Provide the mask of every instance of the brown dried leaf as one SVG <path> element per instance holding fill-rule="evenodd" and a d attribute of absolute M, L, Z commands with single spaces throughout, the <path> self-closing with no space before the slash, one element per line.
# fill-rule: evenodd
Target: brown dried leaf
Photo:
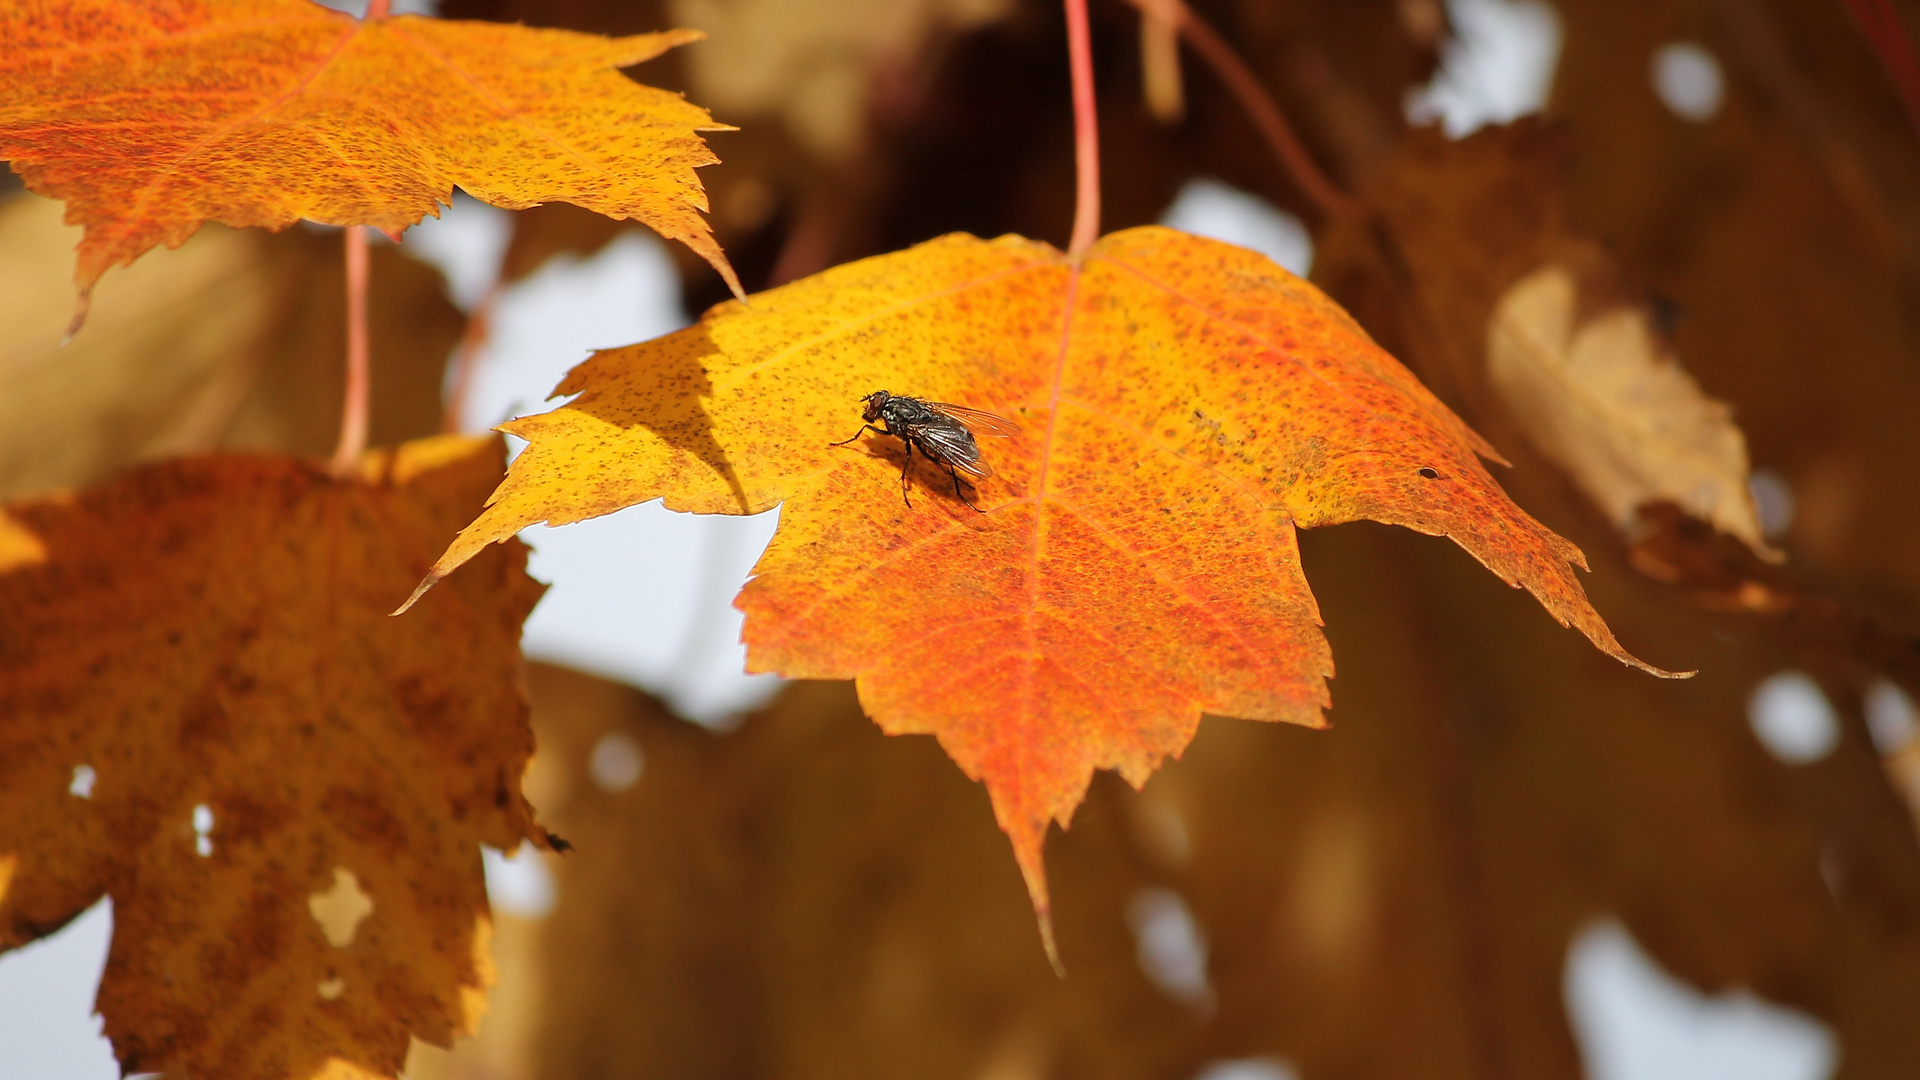
<path fill-rule="evenodd" d="M 487 555 L 485 569 L 402 620 L 385 613 L 500 475 L 500 442 L 443 438 L 367 455 L 360 478 L 340 482 L 305 460 L 236 454 L 151 465 L 81 494 L 17 502 L 5 508 L 12 554 L 0 558 L 0 888 L 0 946 L 14 947 L 54 931 L 106 894 L 114 898 L 116 930 L 97 1004 L 124 1070 L 305 1080 L 326 1071 L 393 1076 L 412 1036 L 443 1043 L 472 1028 L 485 1004 L 489 917 L 477 846 L 546 842 L 517 786 L 532 745 L 519 684 L 518 628 L 541 590 L 523 571 L 525 549 L 516 544 Z"/>
<path fill-rule="evenodd" d="M 1770 556 L 1747 483 L 1749 469 L 1744 438 L 1726 405 L 1709 398 L 1661 345 L 1644 309 L 1622 305 L 1580 319 L 1580 285 L 1571 267 L 1555 262 L 1514 283 L 1500 298 L 1488 329 L 1487 376 L 1520 427 L 1542 454 L 1565 470 L 1625 535 L 1636 534 L 1640 506 L 1667 500 Z"/>

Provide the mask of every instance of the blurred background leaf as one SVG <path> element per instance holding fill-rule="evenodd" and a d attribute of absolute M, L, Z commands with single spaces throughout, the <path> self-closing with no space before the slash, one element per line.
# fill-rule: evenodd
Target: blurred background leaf
<path fill-rule="evenodd" d="M 345 376 L 344 269 L 338 230 L 239 231 L 211 225 L 178 250 L 160 250 L 100 284 L 85 335 L 60 345 L 72 303 L 59 295 L 58 263 L 70 260 L 80 229 L 60 224 L 60 203 L 17 192 L 0 202 L 0 373 L 9 391 L 0 397 L 0 496 L 95 483 L 133 462 L 224 447 L 324 454 L 336 440 Z M 374 249 L 369 317 L 374 388 L 369 434 L 375 446 L 396 443 L 439 431 L 443 372 L 465 319 L 446 299 L 440 273 L 382 243 Z"/>
<path fill-rule="evenodd" d="M 1522 595 L 1487 594 L 1465 556 L 1392 530 L 1357 525 L 1303 536 L 1304 557 L 1341 664 L 1327 733 L 1209 718 L 1191 750 L 1137 794 L 1103 776 L 1071 831 L 1052 840 L 1065 983 L 1048 974 L 983 799 L 925 740 L 881 738 L 842 687 L 803 684 L 729 736 L 692 729 L 634 689 L 547 667 L 530 676 L 541 743 L 528 791 L 579 850 L 549 865 L 550 913 L 497 901 L 502 985 L 482 1036 L 447 1056 L 416 1049 L 412 1076 L 812 1075 L 1301 1077 L 1704 1076 L 1913 1076 L 1920 1005 L 1920 849 L 1905 792 L 1920 792 L 1912 702 L 1920 660 L 1920 442 L 1920 139 L 1869 39 L 1839 0 L 1368 0 L 1210 0 L 1192 5 L 1245 57 L 1319 163 L 1366 207 L 1355 219 L 1329 221 L 1275 163 L 1246 114 L 1191 51 L 1180 53 L 1183 111 L 1169 124 L 1147 108 L 1139 12 L 1094 0 L 1108 227 L 1214 220 L 1250 246 L 1275 238 L 1514 464 L 1499 479 L 1525 508 L 1588 552 L 1591 594 L 1626 639 L 1703 671 L 1685 686 L 1639 680 L 1538 619 Z M 750 290 L 954 230 L 1066 240 L 1073 184 L 1064 34 L 1049 0 L 918 5 L 895 26 L 813 24 L 751 46 L 829 87 L 825 126 L 798 94 L 706 102 L 743 131 L 711 137 L 724 163 L 704 170 L 717 233 Z M 1525 420 L 1487 381 L 1487 326 L 1501 295 L 1549 261 L 1577 269 L 1580 318 L 1626 306 L 1745 435 L 1762 538 L 1788 557 L 1777 567 L 1666 503 L 1621 523 L 1536 449 Z M 272 283 L 232 287 L 218 313 L 160 332 L 184 298 L 125 303 L 152 340 L 98 370 L 130 371 L 141 349 L 180 349 L 169 376 L 67 419 L 55 406 L 6 413 L 0 463 L 68 484 L 182 444 L 175 433 L 233 362 L 212 335 L 252 341 L 305 315 L 277 348 L 294 357 L 339 326 L 332 264 L 280 301 Z M 382 341 L 413 341 L 388 362 L 415 395 L 391 423 L 437 425 L 441 366 L 462 324 L 429 272 L 375 266 L 375 297 L 410 327 L 375 330 L 377 411 Z M 214 440 L 270 428 L 324 451 L 337 413 L 337 340 L 313 348 L 313 382 L 270 393 L 260 366 Z M 497 287 L 503 296 L 608 248 L 622 227 L 564 206 L 514 214 Z M 447 0 L 441 13 L 620 34 L 653 30 L 699 14 L 655 0 Z M 166 286 L 235 281 L 267 262 L 208 231 Z M 636 531 L 607 549 L 633 572 L 695 577 L 719 534 L 694 533 L 672 557 L 635 544 Z M 639 775 L 609 791 L 594 771 L 611 735 L 638 746 Z M 1605 1008 L 1631 992 L 1674 1041 L 1607 1028 Z M 649 66 L 649 82 L 700 95 L 694 45 Z M 724 298 L 718 275 L 674 252 L 688 311 Z M 1594 1005 L 1607 962 L 1669 972 Z M 691 636 L 698 618 L 640 610 L 620 633 Z M 739 580 L 721 571 L 705 604 L 719 612 Z M 720 19 L 781 6 L 766 0 L 709 7 Z M 1722 1020 L 1745 1052 L 1705 1050 Z M 87 334 L 113 316 L 108 277 Z M 1545 120 L 1470 134 L 1544 106 Z M 1910 35 L 1920 9 L 1897 0 Z"/>

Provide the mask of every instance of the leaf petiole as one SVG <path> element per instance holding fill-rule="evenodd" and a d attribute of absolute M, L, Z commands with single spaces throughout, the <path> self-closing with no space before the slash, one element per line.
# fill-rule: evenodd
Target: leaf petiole
<path fill-rule="evenodd" d="M 330 472 L 337 478 L 353 474 L 367 441 L 369 402 L 369 343 L 367 319 L 367 298 L 369 271 L 369 247 L 366 226 L 349 226 L 344 229 L 345 243 L 347 331 L 347 353 L 343 411 L 339 439 L 330 466 Z"/>
<path fill-rule="evenodd" d="M 1097 114 L 1086 0 L 1064 0 L 1067 21 L 1074 109 L 1077 182 L 1075 216 L 1068 252 L 1075 260 L 1084 255 L 1098 238 L 1100 217 L 1100 188 Z"/>

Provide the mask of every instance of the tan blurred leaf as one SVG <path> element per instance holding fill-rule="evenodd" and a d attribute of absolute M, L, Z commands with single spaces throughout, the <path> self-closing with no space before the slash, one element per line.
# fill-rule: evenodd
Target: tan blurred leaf
<path fill-rule="evenodd" d="M 778 115 L 803 145 L 824 158 L 844 159 L 862 143 L 876 70 L 904 66 L 915 59 L 928 40 L 940 34 L 964 31 L 1000 19 L 1011 9 L 1013 0 L 673 0 L 668 6 L 674 22 L 708 32 L 708 41 L 688 55 L 691 83 L 698 97 L 731 122 Z"/>
<path fill-rule="evenodd" d="M 413 1035 L 444 1043 L 471 1028 L 485 1004 L 489 920 L 477 846 L 546 842 L 517 786 L 532 745 L 519 684 L 518 628 L 539 594 L 518 544 L 489 554 L 485 571 L 401 620 L 385 615 L 443 537 L 477 508 L 502 468 L 499 441 L 445 438 L 367 455 L 360 478 L 340 482 L 304 459 L 233 455 L 180 460 L 133 471 L 98 489 L 10 504 L 10 532 L 30 534 L 42 551 L 0 571 L 0 578 L 0 855 L 0 946 L 14 947 L 53 932 L 104 895 L 114 898 L 115 933 L 97 1005 L 124 1071 L 299 1080 L 320 1075 L 393 1076 Z"/>
<path fill-rule="evenodd" d="M 62 225 L 60 203 L 22 193 L 0 202 L 0 386 L 0 496 L 91 482 L 123 464 L 179 444 L 207 441 L 196 433 L 220 407 L 221 388 L 246 379 L 245 351 L 266 331 L 277 291 L 256 238 L 217 226 L 204 229 L 180 249 L 162 251 L 100 285 L 89 330 L 63 349 L 59 344 L 72 312 L 71 253 L 81 229 Z"/>
<path fill-rule="evenodd" d="M 1708 397 L 1657 340 L 1644 309 L 1622 305 L 1580 319 L 1578 281 L 1570 266 L 1553 263 L 1509 286 L 1498 302 L 1488 330 L 1488 375 L 1521 429 L 1546 456 L 1568 472 L 1623 533 L 1635 533 L 1639 506 L 1667 500 L 1747 543 L 1758 552 L 1774 555 L 1765 543 L 1747 483 L 1749 469 L 1744 438 L 1725 405 Z"/>
<path fill-rule="evenodd" d="M 1161 124 L 1178 123 L 1184 116 L 1186 106 L 1180 59 L 1177 15 L 1163 9 L 1169 5 L 1141 6 L 1139 26 L 1142 82 L 1142 94 L 1149 113 Z"/>
<path fill-rule="evenodd" d="M 278 234 L 246 233 L 209 225 L 179 250 L 161 249 L 99 285 L 86 333 L 58 345 L 70 314 L 72 249 L 81 229 L 61 225 L 59 203 L 21 193 L 0 202 L 0 386 L 0 496 L 92 484 L 133 462 L 225 446 L 321 454 L 335 443 L 343 393 L 344 281 L 339 234 L 296 229 Z M 375 443 L 396 443 L 438 430 L 445 360 L 461 332 L 462 318 L 446 299 L 439 274 L 382 243 L 374 248 L 370 310 L 373 374 L 371 434 Z"/>
<path fill-rule="evenodd" d="M 1683 15 L 1665 5 L 1625 6 L 1602 0 L 1561 0 L 1568 46 L 1553 93 L 1553 107 L 1579 134 L 1582 150 L 1565 186 L 1568 214 L 1578 227 L 1608 240 L 1681 314 L 1674 341 L 1691 372 L 1737 410 L 1755 462 L 1782 478 L 1798 509 L 1781 543 L 1797 565 L 1842 585 L 1853 600 L 1920 633 L 1920 499 L 1908 497 L 1920 470 L 1920 225 L 1920 142 L 1865 37 L 1841 4 L 1746 3 L 1718 0 Z M 1696 41 L 1726 73 L 1721 110 L 1705 124 L 1677 118 L 1654 93 L 1621 91 L 1647 79 L 1647 56 L 1682 37 Z"/>

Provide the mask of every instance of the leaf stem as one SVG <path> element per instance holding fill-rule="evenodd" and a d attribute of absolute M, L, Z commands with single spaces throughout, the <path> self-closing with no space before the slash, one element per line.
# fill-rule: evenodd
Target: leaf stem
<path fill-rule="evenodd" d="M 368 429 L 369 369 L 369 342 L 367 320 L 367 301 L 369 270 L 369 245 L 366 226 L 349 226 L 344 230 L 345 242 L 347 331 L 347 360 L 343 411 L 339 440 L 329 469 L 335 477 L 343 478 L 352 474 L 366 445 Z"/>
<path fill-rule="evenodd" d="M 1843 4 L 1856 21 L 1895 87 L 1912 125 L 1920 132 L 1920 60 L 1916 60 L 1915 51 L 1897 12 L 1888 0 L 1843 0 Z"/>
<path fill-rule="evenodd" d="M 1338 216 L 1353 212 L 1359 204 L 1324 173 L 1302 144 L 1279 107 L 1260 80 L 1222 36 L 1181 0 L 1126 0 L 1144 12 L 1174 23 L 1196 52 L 1215 71 L 1248 114 L 1266 144 L 1298 188 L 1326 216 Z"/>
<path fill-rule="evenodd" d="M 451 364 L 452 370 L 451 384 L 443 409 L 441 427 L 442 433 L 456 433 L 460 431 L 467 401 L 471 395 L 479 355 L 490 339 L 493 315 L 502 291 L 502 285 L 497 278 L 481 299 L 473 306 Z"/>
<path fill-rule="evenodd" d="M 367 299 L 369 272 L 369 244 L 366 227 L 349 225 L 344 230 L 346 280 L 347 338 L 347 355 L 343 410 L 339 438 L 330 465 L 330 473 L 337 478 L 345 478 L 353 474 L 367 441 L 370 386 Z M 391 0 L 370 0 L 362 22 L 386 18 L 390 13 Z"/>
<path fill-rule="evenodd" d="M 1100 218 L 1100 187 L 1097 118 L 1088 14 L 1085 0 L 1063 0 L 1067 19 L 1075 126 L 1077 181 L 1075 216 L 1068 254 L 1077 259 L 1089 249 L 1098 237 Z"/>

